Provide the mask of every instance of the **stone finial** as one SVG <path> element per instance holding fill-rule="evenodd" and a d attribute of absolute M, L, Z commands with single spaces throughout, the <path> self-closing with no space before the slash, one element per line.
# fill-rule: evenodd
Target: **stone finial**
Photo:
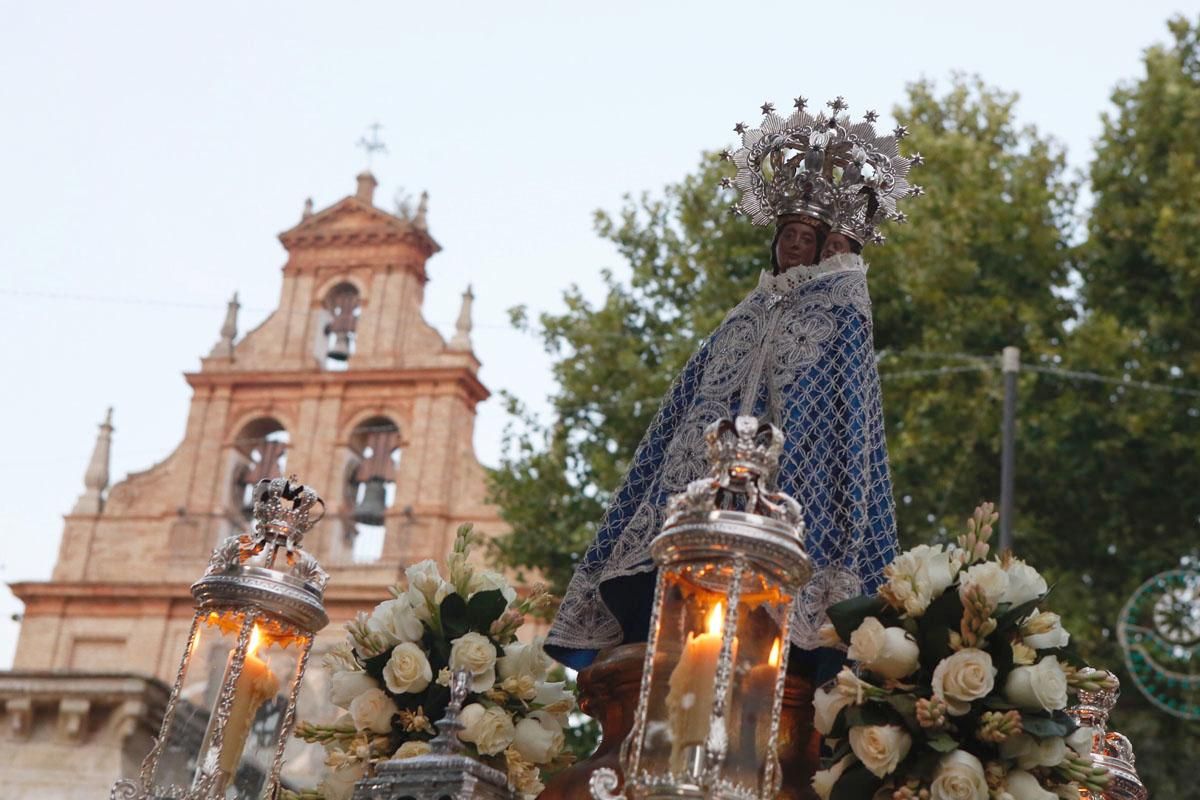
<path fill-rule="evenodd" d="M 417 209 L 412 221 L 415 226 L 422 230 L 427 230 L 427 220 L 426 220 L 428 200 L 428 191 L 422 191 Z"/>
<path fill-rule="evenodd" d="M 103 493 L 108 487 L 109 475 L 109 454 L 113 429 L 112 422 L 112 407 L 107 412 L 105 420 L 100 426 L 93 452 L 84 478 L 85 491 L 78 500 L 72 512 L 74 514 L 99 514 L 103 509 L 104 502 Z"/>
<path fill-rule="evenodd" d="M 311 197 L 305 199 L 302 215 L 302 220 L 308 219 L 313 213 L 313 201 Z"/>
<path fill-rule="evenodd" d="M 209 357 L 218 358 L 232 358 L 234 353 L 234 341 L 237 335 L 237 316 L 240 306 L 237 293 L 235 292 L 228 304 L 225 320 L 220 330 L 220 339 L 211 352 Z"/>
<path fill-rule="evenodd" d="M 369 205 L 373 205 L 373 193 L 378 184 L 374 176 L 368 171 L 364 171 L 357 176 L 357 190 L 356 195 L 357 199 Z"/>
<path fill-rule="evenodd" d="M 462 296 L 462 303 L 456 323 L 456 332 L 449 345 L 452 350 L 471 351 L 473 348 L 471 340 L 472 320 L 471 313 L 474 296 L 470 284 Z"/>

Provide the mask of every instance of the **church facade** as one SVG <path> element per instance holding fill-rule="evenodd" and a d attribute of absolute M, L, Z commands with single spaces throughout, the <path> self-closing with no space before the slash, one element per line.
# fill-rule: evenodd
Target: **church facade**
<path fill-rule="evenodd" d="M 488 397 L 470 341 L 470 290 L 465 293 L 456 333 L 448 343 L 421 315 L 428 260 L 441 249 L 425 227 L 425 198 L 413 213 L 390 214 L 374 206 L 375 177 L 363 172 L 352 195 L 317 213 L 307 203 L 301 222 L 279 236 L 287 252 L 278 307 L 260 326 L 237 339 L 237 300 L 231 302 L 219 340 L 198 370 L 185 376 L 193 391 L 183 441 L 160 463 L 108 487 L 108 451 L 113 431 L 111 416 L 102 424 L 82 496 L 66 518 L 57 562 L 50 581 L 13 584 L 12 589 L 26 606 L 12 673 L 0 673 L 0 700 L 7 716 L 5 736 L 24 746 L 0 748 L 0 772 L 31 783 L 30 797 L 53 786 L 63 798 L 77 795 L 42 773 L 66 753 L 77 762 L 83 743 L 95 754 L 94 779 L 78 787 L 78 796 L 95 796 L 120 774 L 134 774 L 157 725 L 162 682 L 173 681 L 193 613 L 190 584 L 201 575 L 216 542 L 249 526 L 250 488 L 261 478 L 293 474 L 324 497 L 327 514 L 304 542 L 331 575 L 325 599 L 332 623 L 318 640 L 317 650 L 343 637 L 342 623 L 383 599 L 409 563 L 446 556 L 458 525 L 472 523 L 487 536 L 504 532 L 497 510 L 486 502 L 485 474 L 472 447 L 475 406 Z M 211 667 L 199 670 L 190 697 L 202 704 Z M 312 696 L 321 682 L 314 669 Z"/>

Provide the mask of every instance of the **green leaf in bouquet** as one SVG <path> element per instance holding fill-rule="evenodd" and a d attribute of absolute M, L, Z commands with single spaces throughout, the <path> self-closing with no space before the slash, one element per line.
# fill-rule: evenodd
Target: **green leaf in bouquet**
<path fill-rule="evenodd" d="M 365 672 L 381 684 L 383 683 L 383 671 L 391 655 L 393 648 L 389 648 L 381 653 L 369 658 L 361 659 Z"/>
<path fill-rule="evenodd" d="M 927 739 L 927 743 L 928 747 L 937 752 L 943 754 L 948 753 L 958 748 L 958 743 L 953 737 L 948 734 L 943 732 L 935 735 Z"/>
<path fill-rule="evenodd" d="M 877 617 L 882 616 L 887 607 L 886 603 L 880 598 L 873 596 L 860 596 L 834 604 L 827 609 L 827 613 L 838 634 L 842 641 L 848 643 L 851 635 L 862 623 L 865 618 L 873 616 Z"/>
<path fill-rule="evenodd" d="M 907 777 L 927 782 L 932 780 L 938 764 L 943 754 L 932 747 L 926 747 L 921 749 L 915 757 L 910 756 L 911 764 L 907 771 Z"/>
<path fill-rule="evenodd" d="M 963 613 L 963 606 L 956 587 L 952 586 L 930 604 L 926 612 L 919 620 L 919 631 L 920 659 L 922 667 L 932 673 L 938 663 L 952 653 L 949 640 L 950 633 L 959 631 Z"/>
<path fill-rule="evenodd" d="M 982 702 L 983 706 L 989 710 L 1011 710 L 1018 707 L 1010 702 L 1000 694 L 993 694 L 985 698 Z"/>
<path fill-rule="evenodd" d="M 488 636 L 492 624 L 501 616 L 507 607 L 507 601 L 499 589 L 476 592 L 467 603 L 466 616 L 470 629 Z"/>
<path fill-rule="evenodd" d="M 997 621 L 996 633 L 1000 634 L 1005 633 L 1015 628 L 1039 606 L 1049 592 L 1015 606 L 1006 603 L 1000 604 L 993 615 Z"/>
<path fill-rule="evenodd" d="M 916 706 L 916 697 L 910 694 L 900 693 L 895 693 L 885 696 L 884 701 L 903 718 L 904 725 L 911 731 L 920 732 L 921 728 L 916 718 L 915 710 Z"/>
<path fill-rule="evenodd" d="M 875 776 L 860 762 L 856 762 L 845 770 L 832 788 L 830 800 L 861 800 L 872 797 L 882 784 L 883 780 Z"/>
<path fill-rule="evenodd" d="M 1066 736 L 1070 734 L 1069 721 L 1065 717 L 1061 720 L 1043 712 L 1022 712 L 1022 728 L 1024 732 L 1041 739 Z"/>
<path fill-rule="evenodd" d="M 1078 652 L 1075 646 L 1075 640 L 1071 639 L 1066 646 L 1055 648 L 1048 648 L 1037 651 L 1039 660 L 1043 657 L 1050 655 L 1054 656 L 1061 662 L 1077 668 L 1082 668 L 1090 666 L 1087 662 Z"/>
<path fill-rule="evenodd" d="M 891 709 L 889 705 L 883 702 L 873 701 L 867 701 L 862 706 L 850 706 L 845 709 L 845 719 L 848 727 L 887 725 L 900 722 L 899 715 Z"/>
<path fill-rule="evenodd" d="M 995 684 L 1002 687 L 1014 665 L 1014 655 L 1011 642 L 1008 637 L 994 634 L 988 639 L 985 649 L 991 657 L 993 666 L 997 671 L 995 678 Z"/>
<path fill-rule="evenodd" d="M 451 640 L 461 637 L 469 631 L 468 610 L 466 601 L 458 593 L 451 593 L 442 600 L 440 607 L 440 614 L 443 628 L 446 638 Z"/>
<path fill-rule="evenodd" d="M 836 763 L 852 752 L 852 746 L 846 737 L 841 738 L 830 759 L 831 763 Z"/>
<path fill-rule="evenodd" d="M 847 721 L 847 710 L 852 707 L 847 706 L 839 710 L 831 727 L 830 732 L 827 738 L 838 739 L 844 742 L 846 741 L 849 725 Z"/>

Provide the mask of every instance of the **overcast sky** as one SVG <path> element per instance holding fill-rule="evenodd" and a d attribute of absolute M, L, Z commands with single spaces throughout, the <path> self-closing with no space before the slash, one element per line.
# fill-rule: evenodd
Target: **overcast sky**
<path fill-rule="evenodd" d="M 1167 37 L 1165 22 L 1175 11 L 1196 15 L 1196 6 L 1170 2 L 851 3 L 575 2 L 435 3 L 4 3 L 0 4 L 0 306 L 8 341 L 0 413 L 6 429 L 0 460 L 0 582 L 47 578 L 56 557 L 63 515 L 74 504 L 104 409 L 114 405 L 113 480 L 150 466 L 172 451 L 183 431 L 190 393 L 182 377 L 215 344 L 229 294 L 240 292 L 244 333 L 275 307 L 285 255 L 275 235 L 298 221 L 306 196 L 320 209 L 351 193 L 365 157 L 353 144 L 376 121 L 391 153 L 374 161 L 378 205 L 390 209 L 397 190 L 430 191 L 429 228 L 445 249 L 430 262 L 425 315 L 449 335 L 465 285 L 474 284 L 477 352 L 488 387 L 513 391 L 539 409 L 553 386 L 539 345 L 508 328 L 506 308 L 557 309 L 563 288 L 577 282 L 595 297 L 601 268 L 622 265 L 592 231 L 592 211 L 619 207 L 623 193 L 657 189 L 692 170 L 701 151 L 733 143 L 732 123 L 754 119 L 764 99 L 786 107 L 797 93 L 818 101 L 845 94 L 854 112 L 892 109 L 909 81 L 965 71 L 1020 94 L 1019 117 L 1062 140 L 1075 167 L 1086 165 L 1113 85 L 1139 76 L 1142 49 Z M 483 462 L 496 463 L 505 414 L 494 399 L 480 407 L 475 442 Z M 20 603 L 0 587 L 0 669 L 10 664 Z"/>

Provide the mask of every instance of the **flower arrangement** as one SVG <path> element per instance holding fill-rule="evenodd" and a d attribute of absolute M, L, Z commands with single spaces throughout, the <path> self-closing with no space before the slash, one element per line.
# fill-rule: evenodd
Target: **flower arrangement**
<path fill-rule="evenodd" d="M 355 783 L 381 761 L 428 754 L 436 723 L 449 704 L 451 671 L 465 670 L 469 675 L 469 693 L 460 715 L 465 752 L 507 773 L 511 787 L 522 796 L 533 797 L 542 791 L 542 771 L 562 766 L 571 759 L 564 751 L 564 728 L 575 701 L 562 682 L 548 681 L 552 660 L 544 653 L 540 638 L 525 644 L 515 638 L 527 614 L 547 607 L 553 601 L 543 588 L 536 588 L 523 600 L 500 573 L 477 569 L 468 562 L 472 539 L 469 526 L 461 527 L 447 562 L 448 579 L 443 577 L 436 563 L 429 559 L 406 569 L 407 585 L 392 588 L 393 598 L 378 605 L 371 614 L 361 613 L 347 625 L 348 639 L 326 655 L 325 664 L 330 672 L 330 700 L 347 712 L 331 725 L 303 723 L 297 726 L 296 737 L 326 746 L 328 772 L 317 790 L 305 792 L 297 798 L 349 799 Z"/>
<path fill-rule="evenodd" d="M 812 785 L 822 800 L 1038 800 L 1079 797 L 1080 786 L 1101 791 L 1109 777 L 1089 760 L 1094 731 L 1078 726 L 1065 712 L 1069 690 L 1095 690 L 1113 686 L 1111 674 L 1088 668 L 1075 656 L 1059 617 L 1045 606 L 1049 586 L 1033 567 L 1007 553 L 988 561 L 989 539 L 996 516 L 990 503 L 977 508 L 955 545 L 918 546 L 900 555 L 885 571 L 886 582 L 876 595 L 854 598 L 831 606 L 823 638 L 831 645 L 848 646 L 847 654 L 858 670 L 847 668 L 814 695 L 815 725 L 834 749 L 832 766 L 815 774 Z"/>

